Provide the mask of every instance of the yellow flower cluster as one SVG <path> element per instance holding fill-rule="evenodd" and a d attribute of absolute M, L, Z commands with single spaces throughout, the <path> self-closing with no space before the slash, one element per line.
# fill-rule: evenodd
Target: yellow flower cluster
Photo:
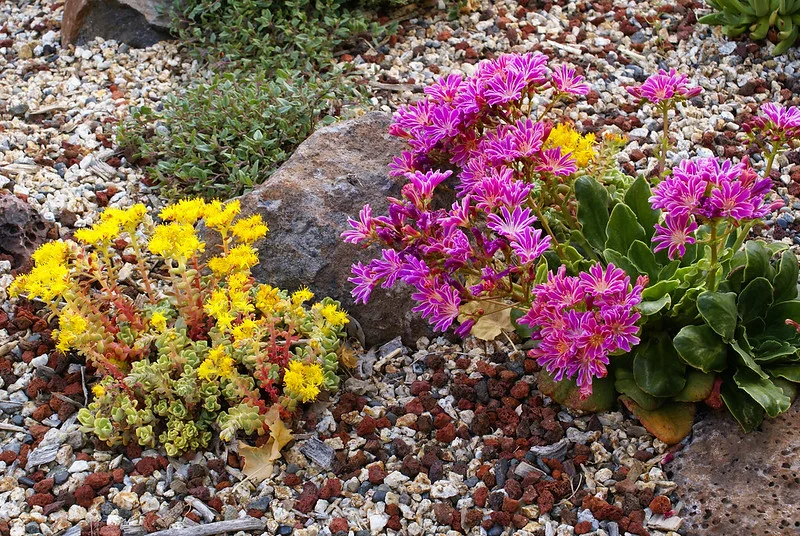
<path fill-rule="evenodd" d="M 596 143 L 596 139 L 594 134 L 590 133 L 583 136 L 569 125 L 562 123 L 553 127 L 549 135 L 545 144 L 545 148 L 550 148 L 561 147 L 562 154 L 571 153 L 576 162 L 579 167 L 584 167 L 596 157 L 596 152 L 594 147 Z"/>
<path fill-rule="evenodd" d="M 127 209 L 111 208 L 106 209 L 100 216 L 99 221 L 91 227 L 80 229 L 74 233 L 77 240 L 86 244 L 98 245 L 107 244 L 118 238 L 121 231 L 125 231 L 129 233 L 134 233 L 138 225 L 143 222 L 146 212 L 146 207 L 141 204 L 137 204 Z"/>
<path fill-rule="evenodd" d="M 152 315 L 150 319 L 150 323 L 153 328 L 159 332 L 164 332 L 167 327 L 167 319 L 165 315 L 160 312 L 156 311 Z"/>
<path fill-rule="evenodd" d="M 249 270 L 259 262 L 257 252 L 253 247 L 243 244 L 230 249 L 227 255 L 216 257 L 209 260 L 208 266 L 216 276 L 221 277 L 232 272 Z"/>
<path fill-rule="evenodd" d="M 29 273 L 18 277 L 14 280 L 9 288 L 9 293 L 12 297 L 26 294 L 30 300 L 38 298 L 49 303 L 61 296 L 70 288 L 69 277 L 69 269 L 66 263 L 71 248 L 66 242 L 59 240 L 44 244 L 31 256 L 35 266 Z"/>
<path fill-rule="evenodd" d="M 234 369 L 234 362 L 233 358 L 227 355 L 223 347 L 215 347 L 210 350 L 206 358 L 197 369 L 198 377 L 207 380 L 211 380 L 217 378 L 226 378 L 230 376 Z"/>
<path fill-rule="evenodd" d="M 349 320 L 346 312 L 342 311 L 335 303 L 330 303 L 320 308 L 320 313 L 327 322 L 332 325 L 338 327 L 343 326 L 349 322 Z"/>
<path fill-rule="evenodd" d="M 64 353 L 71 348 L 72 348 L 79 336 L 87 332 L 88 324 L 87 320 L 79 314 L 71 312 L 63 312 L 59 319 L 59 330 L 54 331 L 54 336 L 57 342 L 56 348 Z"/>
<path fill-rule="evenodd" d="M 246 272 L 232 273 L 228 278 L 228 287 L 224 289 L 218 289 L 212 292 L 211 296 L 206 302 L 204 306 L 205 311 L 215 319 L 218 327 L 223 331 L 228 331 L 239 314 L 248 314 L 254 312 L 254 307 L 249 297 L 250 275 Z"/>
<path fill-rule="evenodd" d="M 284 384 L 287 394 L 292 397 L 297 398 L 304 402 L 315 400 L 320 392 L 320 387 L 324 380 L 322 367 L 317 363 L 306 364 L 299 361 L 294 360 L 289 362 L 288 367 L 284 376 Z"/>
<path fill-rule="evenodd" d="M 174 223 L 160 225 L 156 227 L 148 245 L 150 251 L 167 259 L 173 259 L 180 263 L 184 263 L 198 253 L 204 252 L 205 244 L 198 238 L 192 225 L 185 223 Z"/>

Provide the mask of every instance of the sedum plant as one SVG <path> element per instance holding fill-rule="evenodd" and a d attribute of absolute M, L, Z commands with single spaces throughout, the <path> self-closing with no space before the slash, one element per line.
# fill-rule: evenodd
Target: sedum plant
<path fill-rule="evenodd" d="M 767 37 L 768 32 L 772 28 L 776 29 L 779 42 L 773 50 L 773 55 L 780 55 L 784 53 L 795 44 L 800 36 L 800 3 L 796 0 L 706 0 L 716 11 L 699 18 L 698 22 L 706 24 L 723 26 L 726 35 L 730 37 L 737 37 L 748 32 L 751 38 L 755 40 L 761 40 Z"/>
<path fill-rule="evenodd" d="M 764 414 L 773 416 L 787 409 L 800 377 L 800 302 L 797 298 L 797 258 L 781 245 L 746 240 L 752 227 L 783 203 L 770 203 L 771 183 L 745 161 L 736 164 L 714 158 L 687 159 L 668 171 L 663 164 L 668 145 L 663 145 L 655 188 L 643 177 L 631 180 L 620 176 L 614 164 L 615 143 L 579 135 L 560 118 L 559 102 L 589 89 L 569 66 L 547 67 L 544 55 L 505 55 L 480 65 L 469 79 L 449 75 L 425 90 L 429 98 L 398 110 L 391 132 L 407 139 L 411 148 L 395 159 L 391 173 L 408 179 L 400 199 L 391 199 L 388 215 L 374 215 L 367 205 L 343 236 L 346 241 L 383 246 L 379 258 L 353 266 L 354 297 L 366 302 L 373 288 L 402 282 L 415 288 L 416 310 L 442 331 L 457 323 L 456 334 L 492 338 L 514 328 L 528 341 L 529 354 L 541 364 L 540 390 L 577 409 L 597 410 L 609 407 L 617 396 L 659 437 L 673 444 L 690 431 L 696 402 L 721 399 L 746 430 L 757 426 Z M 762 148 L 767 178 L 777 154 L 800 138 L 800 110 L 767 103 L 746 131 L 757 148 Z M 677 102 L 698 94 L 685 76 L 662 72 L 630 92 L 639 100 L 648 100 L 665 120 Z M 450 187 L 457 196 L 448 209 L 442 198 Z"/>
<path fill-rule="evenodd" d="M 77 414 L 83 429 L 112 446 L 134 442 L 144 446 L 163 445 L 170 456 L 205 447 L 216 432 L 223 441 L 231 441 L 237 434 L 262 435 L 275 425 L 275 408 L 286 421 L 300 404 L 314 400 L 324 390 L 336 390 L 340 343 L 348 316 L 329 297 L 310 306 L 313 295 L 307 288 L 290 293 L 254 281 L 249 270 L 259 261 L 254 245 L 268 231 L 260 216 L 239 217 L 239 201 L 225 202 L 188 199 L 162 209 L 160 216 L 164 223 L 155 225 L 142 204 L 125 209 L 107 208 L 94 226 L 76 231 L 74 241 L 58 241 L 45 244 L 33 255 L 34 269 L 14 280 L 10 292 L 47 302 L 60 325 L 54 335 L 59 351 L 75 350 L 103 377 L 92 388 L 94 400 Z M 210 248 L 194 229 L 200 221 L 219 236 L 219 252 L 205 251 Z"/>

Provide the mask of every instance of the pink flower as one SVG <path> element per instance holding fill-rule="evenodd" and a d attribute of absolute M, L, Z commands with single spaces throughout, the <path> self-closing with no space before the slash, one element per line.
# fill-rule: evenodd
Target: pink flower
<path fill-rule="evenodd" d="M 359 262 L 352 266 L 351 270 L 354 276 L 347 279 L 356 286 L 351 292 L 356 303 L 366 304 L 372 291 L 377 285 L 380 279 L 373 266 L 372 263 L 365 265 Z"/>
<path fill-rule="evenodd" d="M 660 225 L 655 226 L 656 232 L 652 241 L 657 244 L 653 251 L 657 252 L 668 248 L 668 255 L 670 259 L 684 256 L 686 251 L 685 248 L 686 244 L 695 244 L 695 238 L 691 235 L 698 227 L 697 223 L 687 214 L 677 215 L 667 214 L 664 226 Z"/>
<path fill-rule="evenodd" d="M 422 286 L 418 286 L 418 292 L 412 294 L 412 299 L 420 303 L 411 310 L 421 313 L 422 317 L 428 319 L 436 331 L 444 331 L 451 325 L 458 315 L 461 300 L 457 291 L 449 285 L 437 279 L 424 281 Z"/>
<path fill-rule="evenodd" d="M 583 77 L 576 74 L 575 69 L 567 65 L 562 65 L 552 71 L 551 78 L 552 85 L 558 92 L 567 94 L 578 95 L 586 95 L 590 90 L 589 85 L 583 82 Z"/>
<path fill-rule="evenodd" d="M 738 220 L 751 219 L 753 215 L 753 203 L 750 196 L 750 192 L 742 187 L 739 182 L 726 182 L 721 184 L 719 188 L 713 190 L 710 199 L 710 212 L 712 217 L 732 218 Z"/>
<path fill-rule="evenodd" d="M 772 124 L 774 128 L 785 131 L 787 130 L 800 128 L 800 108 L 795 106 L 785 107 L 779 104 L 772 102 L 766 102 L 761 107 L 761 111 Z"/>
<path fill-rule="evenodd" d="M 509 239 L 515 239 L 518 234 L 527 229 L 538 219 L 532 214 L 530 209 L 516 206 L 511 213 L 508 208 L 504 206 L 501 209 L 501 215 L 494 214 L 490 214 L 487 219 L 487 227 L 497 232 L 501 235 Z"/>
<path fill-rule="evenodd" d="M 453 101 L 459 93 L 462 88 L 463 82 L 462 76 L 457 74 L 451 74 L 440 79 L 424 89 L 424 93 L 432 98 L 436 103 L 449 103 Z"/>
<path fill-rule="evenodd" d="M 534 53 L 528 53 L 514 56 L 511 62 L 511 67 L 522 75 L 528 84 L 543 84 L 546 79 L 546 70 L 547 56 L 541 53 L 538 52 Z"/>
<path fill-rule="evenodd" d="M 459 128 L 461 119 L 459 111 L 448 106 L 439 106 L 434 109 L 430 119 L 431 124 L 423 127 L 423 131 L 429 142 L 434 145 L 440 141 L 454 137 L 459 133 Z"/>
<path fill-rule="evenodd" d="M 485 92 L 486 102 L 490 105 L 502 105 L 520 99 L 527 84 L 525 77 L 520 73 L 513 71 L 497 75 L 488 82 Z"/>
<path fill-rule="evenodd" d="M 418 170 L 414 155 L 409 151 L 403 151 L 400 155 L 394 157 L 392 163 L 389 164 L 390 172 L 390 176 L 404 176 L 409 173 L 413 173 Z"/>
<path fill-rule="evenodd" d="M 535 168 L 537 172 L 544 173 L 549 173 L 555 175 L 568 176 L 576 172 L 577 168 L 576 161 L 571 156 L 571 152 L 564 155 L 561 154 L 561 147 L 557 147 L 543 151 L 539 162 Z"/>
<path fill-rule="evenodd" d="M 519 259 L 519 262 L 523 265 L 527 265 L 536 261 L 550 247 L 550 236 L 542 236 L 542 231 L 538 229 L 527 228 L 521 232 L 516 234 L 511 243 L 512 249 Z"/>
<path fill-rule="evenodd" d="M 652 75 L 640 86 L 627 88 L 628 92 L 639 100 L 649 101 L 654 104 L 670 101 L 677 99 L 690 99 L 698 95 L 702 92 L 702 88 L 690 86 L 688 77 L 683 74 L 677 74 L 673 68 L 669 73 L 664 70 L 660 70 L 657 74 Z"/>
<path fill-rule="evenodd" d="M 511 139 L 510 152 L 514 158 L 532 158 L 541 150 L 545 136 L 545 128 L 544 124 L 527 119 L 520 119 L 509 131 L 507 135 Z"/>
<path fill-rule="evenodd" d="M 348 224 L 354 229 L 344 231 L 341 236 L 345 242 L 356 244 L 374 237 L 375 235 L 375 221 L 372 217 L 372 212 L 370 204 L 366 204 L 359 213 L 359 222 L 348 217 Z"/>
<path fill-rule="evenodd" d="M 597 297 L 601 297 L 611 296 L 622 292 L 629 287 L 630 280 L 624 271 L 610 264 L 605 269 L 600 264 L 596 264 L 589 268 L 589 272 L 582 272 L 579 276 L 580 289 L 583 293 Z"/>
<path fill-rule="evenodd" d="M 382 260 L 376 259 L 372 261 L 372 271 L 374 275 L 383 280 L 382 288 L 387 288 L 392 287 L 395 283 L 405 265 L 397 251 L 385 248 L 382 252 Z"/>
<path fill-rule="evenodd" d="M 615 307 L 605 308 L 599 312 L 603 320 L 608 329 L 608 335 L 618 349 L 628 352 L 632 351 L 632 347 L 638 345 L 641 340 L 636 336 L 640 329 L 636 326 L 636 322 L 640 319 L 641 315 L 625 307 L 617 306 Z"/>

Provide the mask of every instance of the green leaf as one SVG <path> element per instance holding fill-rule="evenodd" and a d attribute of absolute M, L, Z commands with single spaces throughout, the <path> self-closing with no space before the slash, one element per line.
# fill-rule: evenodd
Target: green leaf
<path fill-rule="evenodd" d="M 623 254 L 611 249 L 607 249 L 603 251 L 603 256 L 606 261 L 625 271 L 627 275 L 633 279 L 637 278 L 640 274 L 638 268 Z"/>
<path fill-rule="evenodd" d="M 680 264 L 680 260 L 673 260 L 663 267 L 659 273 L 658 277 L 658 281 L 672 279 L 676 273 Z M 653 280 L 651 283 L 655 283 Z"/>
<path fill-rule="evenodd" d="M 642 226 L 638 223 L 637 218 L 633 211 L 627 205 L 619 203 L 612 210 L 607 226 L 606 231 L 607 239 L 605 245 L 606 248 L 615 250 L 621 253 L 626 253 L 635 240 L 645 240 L 645 231 Z"/>
<path fill-rule="evenodd" d="M 795 254 L 791 251 L 785 251 L 781 256 L 778 266 L 777 274 L 773 280 L 774 292 L 774 299 L 776 303 L 795 299 L 798 295 L 798 260 Z"/>
<path fill-rule="evenodd" d="M 680 358 L 671 341 L 665 337 L 655 337 L 636 348 L 633 366 L 634 378 L 637 384 L 644 392 L 657 397 L 669 397 L 677 395 L 684 387 L 686 382 L 684 377 L 686 366 Z"/>
<path fill-rule="evenodd" d="M 645 288 L 642 293 L 642 298 L 645 300 L 657 300 L 668 294 L 670 292 L 675 289 L 680 285 L 680 281 L 676 280 L 664 280 Z"/>
<path fill-rule="evenodd" d="M 518 321 L 521 317 L 525 315 L 526 311 L 522 309 L 516 308 L 512 308 L 510 314 L 511 321 L 514 328 L 516 332 L 523 341 L 526 341 L 532 337 L 533 333 L 533 329 L 526 325 L 519 324 Z"/>
<path fill-rule="evenodd" d="M 644 427 L 664 443 L 670 444 L 676 444 L 688 436 L 694 423 L 695 407 L 694 403 L 678 402 L 670 402 L 654 410 L 647 410 L 638 405 L 635 401 L 625 396 L 619 397 L 623 403 L 640 421 Z"/>
<path fill-rule="evenodd" d="M 798 332 L 793 326 L 785 324 L 787 319 L 796 322 L 800 322 L 800 300 L 784 301 L 772 306 L 765 317 L 766 328 L 764 333 L 777 339 L 788 340 L 792 340 L 798 337 Z"/>
<path fill-rule="evenodd" d="M 774 339 L 766 339 L 759 343 L 753 352 L 756 361 L 762 364 L 789 360 L 790 356 L 792 361 L 796 360 L 798 355 L 798 348 L 787 341 L 783 341 Z"/>
<path fill-rule="evenodd" d="M 727 365 L 727 344 L 707 324 L 697 326 L 684 326 L 674 338 L 673 343 L 675 348 L 682 359 L 691 366 L 704 372 L 723 371 Z"/>
<path fill-rule="evenodd" d="M 760 426 L 764 416 L 764 411 L 758 403 L 743 390 L 738 388 L 732 381 L 724 381 L 721 387 L 720 394 L 722 399 L 726 406 L 745 432 L 749 432 Z"/>
<path fill-rule="evenodd" d="M 697 299 L 697 306 L 701 315 L 708 325 L 728 342 L 733 339 L 737 322 L 736 294 L 730 293 L 709 292 L 707 291 L 699 295 Z"/>
<path fill-rule="evenodd" d="M 647 275 L 651 281 L 656 281 L 661 268 L 657 262 L 655 256 L 649 247 L 643 242 L 639 240 L 635 240 L 632 244 L 627 253 L 628 257 L 635 266 L 639 269 L 640 273 Z"/>
<path fill-rule="evenodd" d="M 658 223 L 659 219 L 660 211 L 652 209 L 649 199 L 653 195 L 648 182 L 643 176 L 639 176 L 630 186 L 626 192 L 624 198 L 624 202 L 632 210 L 636 217 L 640 226 L 644 229 L 647 241 L 651 239 L 655 230 L 654 226 Z"/>
<path fill-rule="evenodd" d="M 575 181 L 575 194 L 579 204 L 577 216 L 582 228 L 582 232 L 590 244 L 599 251 L 603 251 L 606 240 L 606 229 L 609 219 L 608 207 L 609 199 L 607 191 L 599 182 L 588 176 L 583 176 Z"/>
<path fill-rule="evenodd" d="M 549 268 L 547 262 L 540 262 L 540 263 L 536 270 L 535 275 L 534 283 L 536 285 L 545 283 L 547 280 L 549 272 Z"/>
<path fill-rule="evenodd" d="M 767 379 L 768 375 L 763 371 L 760 365 L 756 362 L 752 353 L 752 349 L 745 337 L 741 335 L 739 340 L 734 340 L 729 343 L 739 357 L 738 361 L 740 365 L 747 367 L 763 379 Z"/>
<path fill-rule="evenodd" d="M 757 277 L 750 281 L 741 292 L 738 297 L 737 304 L 738 314 L 744 324 L 758 318 L 763 318 L 772 302 L 773 298 L 773 288 L 769 281 L 762 277 Z"/>
<path fill-rule="evenodd" d="M 796 383 L 800 383 L 800 364 L 793 365 L 786 365 L 775 367 L 771 367 L 769 370 L 770 375 L 774 377 L 784 378 L 785 379 Z"/>
<path fill-rule="evenodd" d="M 764 409 L 768 416 L 774 417 L 788 409 L 791 402 L 784 392 L 769 379 L 765 379 L 760 377 L 754 372 L 748 368 L 739 368 L 734 376 L 734 380 L 738 387 L 742 389 L 746 392 Z"/>
<path fill-rule="evenodd" d="M 673 400 L 683 402 L 700 402 L 705 400 L 712 394 L 715 379 L 715 375 L 702 372 L 698 370 L 689 370 L 686 379 L 686 385 L 682 391 Z"/>
<path fill-rule="evenodd" d="M 654 410 L 661 406 L 667 399 L 655 397 L 644 392 L 636 383 L 631 370 L 623 368 L 620 368 L 615 371 L 615 388 L 618 392 L 628 396 L 636 402 L 641 407 L 647 410 Z"/>
<path fill-rule="evenodd" d="M 592 384 L 593 390 L 592 395 L 584 399 L 580 397 L 580 389 L 573 380 L 567 379 L 557 382 L 543 369 L 539 373 L 538 388 L 542 393 L 563 405 L 576 410 L 591 412 L 598 412 L 607 411 L 615 406 L 616 393 L 613 380 L 609 377 L 593 379 Z"/>
<path fill-rule="evenodd" d="M 757 277 L 764 277 L 768 279 L 773 279 L 770 275 L 770 268 L 769 261 L 771 253 L 762 240 L 753 240 L 745 243 L 745 255 L 746 259 L 744 273 L 744 281 L 748 282 Z"/>
<path fill-rule="evenodd" d="M 655 314 L 662 310 L 664 307 L 668 307 L 671 303 L 671 298 L 668 294 L 655 301 L 643 300 L 636 308 L 645 316 L 650 316 Z"/>

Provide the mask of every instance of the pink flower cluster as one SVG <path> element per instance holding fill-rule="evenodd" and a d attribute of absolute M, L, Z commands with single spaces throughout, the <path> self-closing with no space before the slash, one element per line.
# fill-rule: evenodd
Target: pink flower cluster
<path fill-rule="evenodd" d="M 756 130 L 767 139 L 774 142 L 782 142 L 789 139 L 796 138 L 800 138 L 800 108 L 793 106 L 788 107 L 772 102 L 766 102 L 761 107 L 761 111 L 762 115 L 757 116 L 748 124 L 743 125 L 746 131 Z"/>
<path fill-rule="evenodd" d="M 426 89 L 427 99 L 399 108 L 389 133 L 407 139 L 411 149 L 396 157 L 390 167 L 390 175 L 407 178 L 399 199 L 390 197 L 388 215 L 374 217 L 370 206 L 363 207 L 358 220 L 348 220 L 352 229 L 342 234 L 345 241 L 358 244 L 380 243 L 384 248 L 379 258 L 352 266 L 355 299 L 365 303 L 378 285 L 387 288 L 401 280 L 415 288 L 416 310 L 438 330 L 447 330 L 458 316 L 462 302 L 509 296 L 532 284 L 538 259 L 549 248 L 550 238 L 533 226 L 537 219 L 528 204 L 534 180 L 553 180 L 576 172 L 576 164 L 570 153 L 562 154 L 560 148 L 544 148 L 551 129 L 549 124 L 529 119 L 523 104 L 536 93 L 547 92 L 552 99 L 585 94 L 590 89 L 568 65 L 549 70 L 546 57 L 538 52 L 519 55 L 509 54 L 479 64 L 473 76 L 466 79 L 456 75 L 446 76 Z M 458 194 L 450 209 L 435 207 L 434 191 L 446 180 Z M 474 319 L 463 322 L 455 332 L 464 336 L 470 332 Z M 456 175 L 435 168 L 457 168 Z"/>
<path fill-rule="evenodd" d="M 672 103 L 679 99 L 690 99 L 698 95 L 702 92 L 702 88 L 690 86 L 688 77 L 683 74 L 678 74 L 673 68 L 669 72 L 662 70 L 651 76 L 640 86 L 628 87 L 628 92 L 640 101 L 647 101 L 653 104 Z"/>
<path fill-rule="evenodd" d="M 693 235 L 700 221 L 725 219 L 734 222 L 762 218 L 777 207 L 765 204 L 765 196 L 771 191 L 771 180 L 761 178 L 749 166 L 747 160 L 734 165 L 728 160 L 721 161 L 717 158 L 697 158 L 682 161 L 667 178 L 656 186 L 649 200 L 653 208 L 663 210 L 665 214 L 664 225 L 657 225 L 653 240 L 657 245 L 653 250 L 657 252 L 667 248 L 670 259 L 685 255 L 685 245 L 695 243 Z"/>
<path fill-rule="evenodd" d="M 628 352 L 639 343 L 637 322 L 641 315 L 633 309 L 642 301 L 641 293 L 647 281 L 646 277 L 640 277 L 634 287 L 624 271 L 610 264 L 605 268 L 596 263 L 589 271 L 576 276 L 567 276 L 563 266 L 555 273 L 550 274 L 547 282 L 536 287 L 534 291 L 535 298 L 531 308 L 518 322 L 534 329 L 534 337 L 540 344 L 528 353 L 558 381 L 574 377 L 583 397 L 589 396 L 592 391 L 592 379 L 606 377 L 610 354 L 620 351 Z"/>

